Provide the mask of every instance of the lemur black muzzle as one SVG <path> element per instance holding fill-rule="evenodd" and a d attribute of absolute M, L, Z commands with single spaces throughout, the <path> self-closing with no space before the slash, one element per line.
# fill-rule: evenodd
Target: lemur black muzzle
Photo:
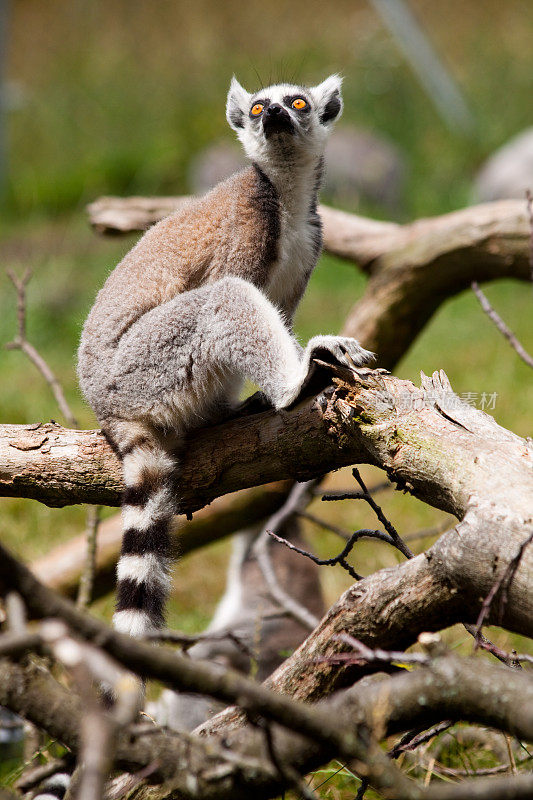
<path fill-rule="evenodd" d="M 277 103 L 271 103 L 263 114 L 263 129 L 267 138 L 276 133 L 294 133 L 294 125 L 287 110 L 281 105 Z"/>

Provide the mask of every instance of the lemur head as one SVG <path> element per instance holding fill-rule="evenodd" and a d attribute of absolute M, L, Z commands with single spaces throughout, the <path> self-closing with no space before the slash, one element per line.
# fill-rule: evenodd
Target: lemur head
<path fill-rule="evenodd" d="M 315 160 L 322 156 L 329 131 L 342 112 L 341 79 L 338 75 L 332 75 L 317 86 L 309 88 L 286 84 L 273 85 L 254 94 L 249 94 L 233 76 L 227 100 L 226 114 L 229 124 L 236 132 L 248 157 L 262 166 L 283 160 L 303 159 L 307 156 Z"/>

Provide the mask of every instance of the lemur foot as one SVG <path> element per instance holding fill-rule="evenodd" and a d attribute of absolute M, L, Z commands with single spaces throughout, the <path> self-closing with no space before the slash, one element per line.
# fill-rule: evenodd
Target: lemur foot
<path fill-rule="evenodd" d="M 313 337 L 308 343 L 303 356 L 301 374 L 292 385 L 287 388 L 276 408 L 285 408 L 293 404 L 305 394 L 315 393 L 324 388 L 330 382 L 331 376 L 328 367 L 339 366 L 354 372 L 359 367 L 375 360 L 375 354 L 361 347 L 358 341 L 352 338 L 328 335 Z"/>

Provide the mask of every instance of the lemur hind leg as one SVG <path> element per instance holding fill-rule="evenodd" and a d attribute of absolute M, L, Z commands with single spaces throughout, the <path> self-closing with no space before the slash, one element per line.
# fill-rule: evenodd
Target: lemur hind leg
<path fill-rule="evenodd" d="M 308 373 L 313 354 L 325 351 L 341 363 L 347 363 L 342 349 L 349 353 L 351 360 L 357 364 L 366 363 L 372 356 L 353 339 L 328 336 L 313 337 L 303 352 L 278 310 L 256 286 L 240 278 L 226 277 L 178 296 L 143 315 L 123 338 L 117 351 L 115 381 L 119 395 L 114 400 L 115 408 L 121 405 L 121 396 L 126 399 L 124 418 L 133 417 L 138 403 L 139 415 L 149 413 L 154 421 L 172 427 L 177 421 L 185 431 L 216 418 L 227 401 L 235 399 L 242 379 L 246 378 L 259 385 L 275 408 L 283 408 L 296 398 Z"/>

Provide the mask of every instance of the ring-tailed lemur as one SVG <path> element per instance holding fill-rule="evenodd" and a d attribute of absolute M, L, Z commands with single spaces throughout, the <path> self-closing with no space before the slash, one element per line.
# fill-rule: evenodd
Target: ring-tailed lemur
<path fill-rule="evenodd" d="M 233 78 L 227 100 L 227 119 L 242 143 L 252 165 L 151 228 L 113 271 L 100 292 L 83 329 L 79 353 L 79 382 L 101 425 L 122 459 L 124 474 L 123 518 L 124 534 L 118 569 L 118 599 L 114 622 L 117 629 L 138 636 L 162 624 L 165 599 L 169 589 L 170 521 L 178 507 L 180 454 L 186 436 L 197 427 L 221 418 L 238 396 L 244 377 L 259 385 L 276 410 L 286 407 L 298 397 L 315 353 L 326 351 L 339 362 L 364 363 L 372 356 L 353 339 L 330 336 L 315 336 L 302 351 L 291 330 L 293 315 L 321 251 L 321 223 L 316 209 L 327 133 L 342 111 L 339 77 L 333 75 L 314 88 L 278 84 L 251 95 Z"/>

